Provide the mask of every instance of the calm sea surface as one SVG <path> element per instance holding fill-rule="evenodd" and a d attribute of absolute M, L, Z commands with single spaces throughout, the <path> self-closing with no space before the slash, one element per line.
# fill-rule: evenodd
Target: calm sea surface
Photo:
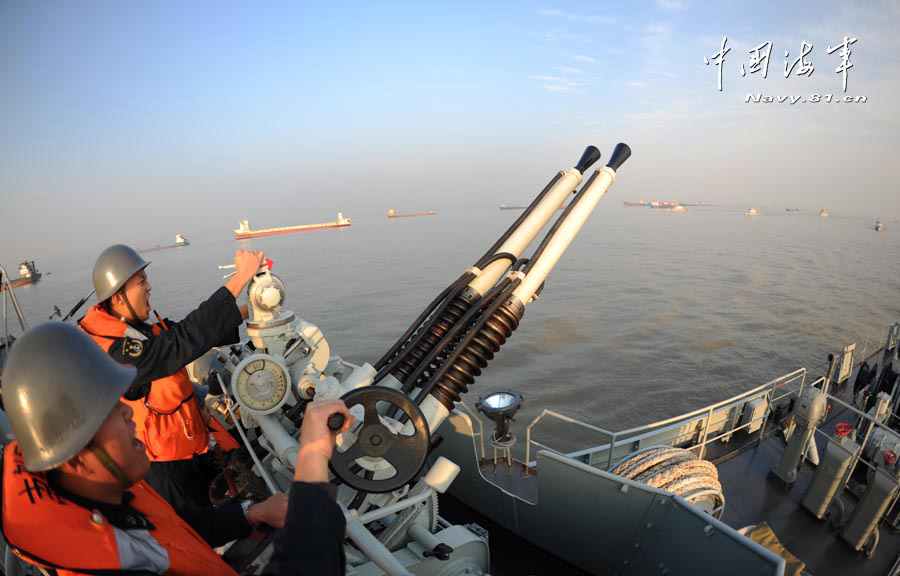
<path fill-rule="evenodd" d="M 549 278 L 540 299 L 528 306 L 522 323 L 470 391 L 468 399 L 506 386 L 522 392 L 527 400 L 515 426 L 521 430 L 544 406 L 612 430 L 635 426 L 688 411 L 758 385 L 803 366 L 816 377 L 825 371 L 827 354 L 854 340 L 861 350 L 868 335 L 870 349 L 882 338 L 882 327 L 900 318 L 900 224 L 886 221 L 883 233 L 873 231 L 874 221 L 763 210 L 757 219 L 723 208 L 691 208 L 685 213 L 624 207 L 611 197 L 604 199 Z M 236 242 L 224 222 L 221 241 L 149 254 L 153 306 L 163 315 L 179 319 L 224 282 L 217 265 L 231 262 L 236 247 L 263 249 L 275 262 L 274 270 L 288 286 L 287 308 L 322 328 L 334 353 L 354 363 L 375 362 L 433 297 L 479 257 L 520 213 L 493 209 L 439 212 L 436 216 L 400 219 L 354 218 L 352 227 Z M 55 271 L 37 284 L 15 291 L 31 324 L 46 320 L 56 303 L 65 312 L 90 289 L 90 265 L 95 255 L 85 255 L 85 269 Z M 14 276 L 16 263 L 4 263 Z"/>

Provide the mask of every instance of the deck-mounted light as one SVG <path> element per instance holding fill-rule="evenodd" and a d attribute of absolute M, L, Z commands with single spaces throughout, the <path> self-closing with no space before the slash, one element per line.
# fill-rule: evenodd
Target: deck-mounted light
<path fill-rule="evenodd" d="M 480 398 L 476 408 L 495 423 L 495 432 L 491 442 L 505 443 L 515 438 L 509 431 L 509 422 L 514 419 L 515 414 L 520 408 L 524 399 L 520 394 L 510 391 L 499 391 Z"/>

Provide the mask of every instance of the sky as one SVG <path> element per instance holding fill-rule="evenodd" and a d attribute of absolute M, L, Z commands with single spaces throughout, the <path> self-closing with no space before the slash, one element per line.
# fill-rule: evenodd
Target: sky
<path fill-rule="evenodd" d="M 695 2 L 688 0 L 633 2 L 544 1 L 498 2 L 156 2 L 3 0 L 0 4 L 0 262 L 12 271 L 23 257 L 53 264 L 70 258 L 87 259 L 116 241 L 138 246 L 168 243 L 178 231 L 199 242 L 229 237 L 239 218 L 248 217 L 255 228 L 333 220 L 338 210 L 355 218 L 381 217 L 389 206 L 398 210 L 492 208 L 501 203 L 527 203 L 557 171 L 573 166 L 587 144 L 597 145 L 607 158 L 617 142 L 629 143 L 634 155 L 621 170 L 614 201 L 651 199 L 739 206 L 788 206 L 888 221 L 900 219 L 900 201 L 893 170 L 900 145 L 900 5 L 895 1 L 849 2 Z M 801 61 L 785 77 L 785 68 L 800 56 L 803 41 L 810 44 L 811 74 L 800 75 Z M 770 42 L 768 70 L 751 68 L 753 49 Z M 808 100 L 791 103 L 746 101 L 748 94 Z M 845 92 L 840 45 L 851 38 Z M 725 36 L 727 53 L 716 65 Z"/>

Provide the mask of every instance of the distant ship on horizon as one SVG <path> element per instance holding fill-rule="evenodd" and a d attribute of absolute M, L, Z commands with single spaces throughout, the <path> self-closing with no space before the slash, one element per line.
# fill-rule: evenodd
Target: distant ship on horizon
<path fill-rule="evenodd" d="M 351 219 L 343 217 L 342 212 L 338 212 L 336 221 L 322 223 L 271 228 L 255 230 L 250 228 L 249 219 L 243 219 L 239 221 L 239 228 L 234 230 L 235 234 L 235 239 L 240 240 L 257 237 L 274 235 L 289 234 L 299 232 L 323 229 L 346 227 L 351 225 Z"/>
<path fill-rule="evenodd" d="M 162 246 L 158 245 L 151 248 L 138 249 L 140 250 L 136 251 L 141 254 L 164 250 L 189 246 L 190 242 L 180 233 L 175 235 L 175 241 L 173 244 Z"/>
<path fill-rule="evenodd" d="M 6 281 L 10 284 L 12 288 L 15 288 L 36 282 L 43 276 L 37 269 L 33 261 L 24 261 L 20 263 L 18 271 L 20 277 L 14 280 L 6 277 Z M 6 289 L 6 282 L 0 282 L 0 292 Z"/>
<path fill-rule="evenodd" d="M 430 215 L 435 215 L 437 210 L 431 210 L 416 212 L 400 213 L 396 212 L 392 209 L 387 210 L 387 217 L 390 218 L 408 217 Z"/>

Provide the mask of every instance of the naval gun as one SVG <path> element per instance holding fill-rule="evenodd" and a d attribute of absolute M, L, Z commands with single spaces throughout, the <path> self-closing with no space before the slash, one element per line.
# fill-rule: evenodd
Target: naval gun
<path fill-rule="evenodd" d="M 287 289 L 269 265 L 262 267 L 247 288 L 249 313 L 246 342 L 220 350 L 204 380 L 217 384 L 221 394 L 206 397 L 207 406 L 240 436 L 244 446 L 211 489 L 212 501 L 248 496 L 263 498 L 270 492 L 287 490 L 292 480 L 303 413 L 307 403 L 341 397 L 357 422 L 339 437 L 330 467 L 348 523 L 346 553 L 349 575 L 390 574 L 477 574 L 489 571 L 488 533 L 474 525 L 452 526 L 438 516 L 438 495 L 449 487 L 460 468 L 442 457 L 423 473 L 433 435 L 517 327 L 527 306 L 538 297 L 547 277 L 614 181 L 618 168 L 631 156 L 628 145 L 618 144 L 606 166 L 594 171 L 578 190 L 586 171 L 599 160 L 600 150 L 590 145 L 573 168 L 558 172 L 496 243 L 427 306 L 394 345 L 374 364 L 353 364 L 333 354 L 320 328 L 285 308 Z M 241 570 L 253 572 L 268 556 L 265 545 L 246 549 L 230 552 Z M 528 259 L 521 256 L 572 193 L 570 201 Z"/>

